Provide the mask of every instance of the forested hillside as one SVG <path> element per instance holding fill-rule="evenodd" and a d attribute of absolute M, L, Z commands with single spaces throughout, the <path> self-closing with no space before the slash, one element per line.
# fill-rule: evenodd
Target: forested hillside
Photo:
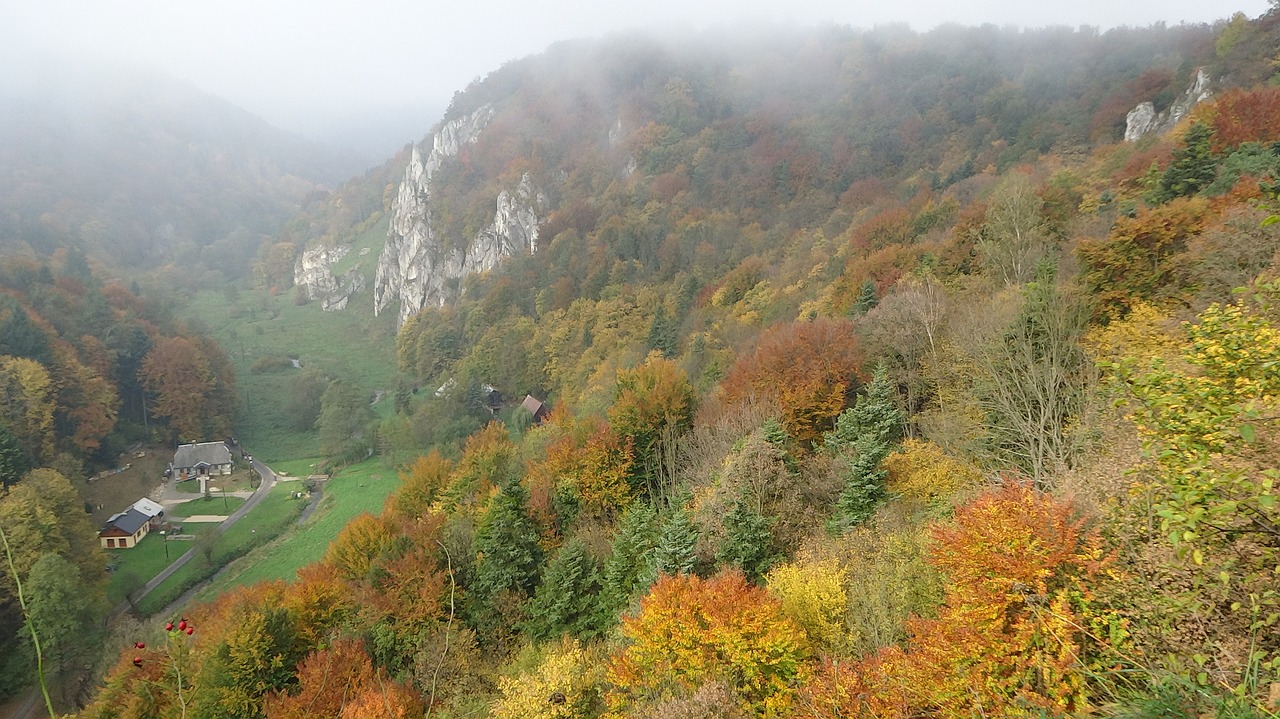
<path fill-rule="evenodd" d="M 58 660 L 49 665 L 59 672 L 82 668 L 97 652 L 107 561 L 79 490 L 85 477 L 115 466 L 121 454 L 132 443 L 164 446 L 229 436 L 239 403 L 227 356 L 211 339 L 190 332 L 172 317 L 170 294 L 150 293 L 99 278 L 82 253 L 73 250 L 39 261 L 10 258 L 0 265 L 0 518 L 11 566 L 31 587 L 56 588 L 34 603 Z M 9 572 L 0 588 L 0 695 L 6 695 L 29 682 L 34 658 L 27 636 L 19 632 L 23 618 Z"/>
<path fill-rule="evenodd" d="M 179 81 L 124 68 L 46 65 L 35 61 L 22 72 L 0 80 L 0 225 L 5 254 L 47 255 L 60 248 L 79 247 L 118 273 L 169 268 L 169 282 L 209 283 L 248 276 L 251 260 L 264 238 L 274 234 L 309 195 L 334 185 L 361 168 L 349 158 L 275 128 L 243 110 Z"/>
<path fill-rule="evenodd" d="M 445 121 L 486 113 L 488 124 L 438 167 L 427 206 L 441 238 L 463 246 L 494 214 L 493 198 L 526 177 L 548 200 L 535 251 L 460 282 L 453 301 L 415 313 L 398 331 L 398 361 L 407 378 L 392 418 L 351 430 L 335 455 L 405 457 L 401 485 L 379 516 L 358 516 L 296 581 L 240 589 L 137 638 L 83 717 L 676 717 L 1274 716 L 1280 708 L 1280 517 L 1275 484 L 1280 301 L 1278 208 L 1280 10 L 1254 20 L 1145 30 L 825 29 L 573 42 L 505 66 L 456 96 Z M 1213 91 L 1167 132 L 1124 143 L 1125 115 L 1140 102 L 1171 108 L 1203 71 Z M 529 393 L 554 407 L 544 419 L 514 406 Z"/>

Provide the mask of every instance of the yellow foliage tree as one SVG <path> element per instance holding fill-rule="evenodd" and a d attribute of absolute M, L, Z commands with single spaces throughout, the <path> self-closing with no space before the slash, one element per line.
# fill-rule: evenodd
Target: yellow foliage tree
<path fill-rule="evenodd" d="M 620 706 L 636 699 L 649 699 L 676 691 L 691 692 L 709 680 L 725 680 L 751 710 L 770 716 L 783 715 L 790 705 L 795 686 L 806 674 L 808 649 L 803 630 L 784 614 L 779 603 L 764 590 L 748 583 L 740 571 L 730 570 L 705 581 L 692 574 L 663 575 L 643 600 L 638 614 L 623 620 L 622 633 L 631 643 L 611 663 L 608 676 L 620 690 L 611 700 Z"/>
<path fill-rule="evenodd" d="M 978 483 L 982 475 L 976 467 L 947 455 L 941 447 L 930 442 L 914 439 L 903 440 L 900 450 L 885 459 L 882 466 L 888 471 L 888 486 L 890 491 L 908 499 L 926 501 L 949 497 L 960 490 Z"/>
<path fill-rule="evenodd" d="M 18 441 L 32 464 L 38 464 L 47 458 L 53 448 L 53 419 L 55 407 L 55 391 L 48 372 L 39 362 L 21 357 L 0 356 L 0 421 Z"/>
<path fill-rule="evenodd" d="M 601 702 L 599 687 L 603 677 L 602 666 L 585 652 L 577 642 L 567 638 L 550 651 L 533 673 L 499 679 L 500 696 L 490 707 L 490 716 L 496 719 L 575 719 L 592 715 Z"/>
<path fill-rule="evenodd" d="M 324 562 L 334 567 L 340 576 L 350 581 L 356 581 L 366 578 L 381 554 L 394 540 L 392 530 L 386 522 L 367 513 L 363 513 L 353 519 L 338 535 L 330 545 L 325 555 Z"/>
<path fill-rule="evenodd" d="M 774 569 L 767 574 L 767 587 L 780 603 L 782 612 L 804 630 L 812 646 L 820 652 L 844 652 L 850 643 L 847 622 L 848 596 L 844 585 L 848 577 L 847 569 L 831 558 L 822 559 L 802 558 Z"/>
<path fill-rule="evenodd" d="M 399 473 L 402 486 L 388 499 L 387 508 L 390 515 L 401 518 L 411 518 L 421 516 L 429 511 L 439 492 L 449 481 L 453 467 L 452 462 L 442 456 L 438 450 L 434 449 L 428 454 L 420 457 Z"/>

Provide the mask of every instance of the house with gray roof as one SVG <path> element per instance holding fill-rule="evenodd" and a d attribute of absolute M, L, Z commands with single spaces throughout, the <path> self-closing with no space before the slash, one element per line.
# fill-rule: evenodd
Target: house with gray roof
<path fill-rule="evenodd" d="M 112 516 L 99 533 L 101 546 L 108 549 L 123 548 L 132 548 L 149 533 L 151 517 L 130 506 L 130 509 Z"/>
<path fill-rule="evenodd" d="M 173 461 L 170 466 L 170 476 L 177 480 L 182 480 L 197 477 L 221 474 L 226 475 L 232 473 L 232 457 L 229 449 L 224 442 L 206 442 L 202 443 L 180 445 L 177 449 Z"/>
<path fill-rule="evenodd" d="M 144 514 L 150 519 L 155 519 L 164 513 L 164 507 L 160 503 L 145 497 L 135 502 L 131 508 L 136 510 Z"/>

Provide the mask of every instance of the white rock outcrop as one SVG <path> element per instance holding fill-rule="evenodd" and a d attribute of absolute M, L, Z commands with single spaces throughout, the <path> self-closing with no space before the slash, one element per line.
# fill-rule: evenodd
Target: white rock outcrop
<path fill-rule="evenodd" d="M 1162 133 L 1171 129 L 1190 112 L 1195 105 L 1211 97 L 1210 79 L 1203 69 L 1199 69 L 1190 87 L 1165 111 L 1157 113 L 1154 104 L 1148 101 L 1139 104 L 1127 114 L 1124 138 L 1126 142 L 1134 142 L 1153 132 Z"/>
<path fill-rule="evenodd" d="M 378 261 L 374 290 L 374 310 L 377 315 L 398 301 L 400 325 L 426 305 L 440 306 L 455 298 L 465 276 L 493 269 L 504 259 L 518 253 L 531 253 L 537 250 L 538 212 L 545 207 L 547 199 L 534 190 L 530 176 L 526 172 L 515 189 L 498 194 L 493 222 L 463 244 L 440 237 L 432 224 L 431 181 L 447 159 L 456 155 L 460 149 L 474 142 L 494 113 L 486 107 L 469 116 L 446 123 L 434 136 L 431 150 L 425 160 L 415 145 L 392 207 L 387 242 Z"/>
<path fill-rule="evenodd" d="M 340 275 L 334 274 L 333 267 L 350 253 L 352 247 L 345 245 L 332 247 L 316 247 L 305 250 L 294 263 L 294 284 L 305 288 L 310 301 L 322 301 L 322 310 L 335 311 L 344 309 L 354 295 L 365 288 L 366 280 L 358 264 Z"/>

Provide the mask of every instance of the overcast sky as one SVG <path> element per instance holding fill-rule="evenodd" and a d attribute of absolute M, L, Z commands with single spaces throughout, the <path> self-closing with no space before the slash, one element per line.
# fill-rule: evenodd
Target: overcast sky
<path fill-rule="evenodd" d="M 313 136 L 331 135 L 346 125 L 407 129 L 399 142 L 422 138 L 456 91 L 509 60 L 539 52 L 557 40 L 668 25 L 695 28 L 755 19 L 805 23 L 834 22 L 863 28 L 904 21 L 920 31 L 948 22 L 1038 27 L 1053 25 L 1108 27 L 1156 23 L 1209 22 L 1240 12 L 1255 18 L 1269 7 L 1266 0 L 659 0 L 357 0 L 0 0 L 0 73 L 23 73 L 24 58 L 45 51 L 93 62 L 104 59 L 144 65 L 190 81 L 261 116 L 276 125 Z"/>

